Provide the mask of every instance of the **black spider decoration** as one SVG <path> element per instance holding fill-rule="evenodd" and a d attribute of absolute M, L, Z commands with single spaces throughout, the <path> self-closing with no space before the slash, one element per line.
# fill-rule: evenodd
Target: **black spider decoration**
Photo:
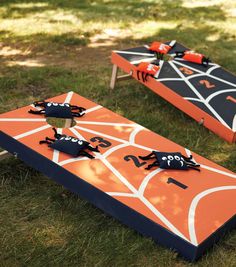
<path fill-rule="evenodd" d="M 148 170 L 154 167 L 158 166 L 163 169 L 177 169 L 184 170 L 193 169 L 199 171 L 201 170 L 197 167 L 201 166 L 192 160 L 192 154 L 190 157 L 186 157 L 180 153 L 178 152 L 165 152 L 151 151 L 153 152 L 146 156 L 139 156 L 140 159 L 144 160 L 155 159 L 155 161 L 146 168 L 144 168 Z"/>
<path fill-rule="evenodd" d="M 42 109 L 40 110 L 30 110 L 27 112 L 34 114 L 45 114 L 46 117 L 67 118 L 80 117 L 84 115 L 83 111 L 87 110 L 85 108 L 74 105 L 72 105 L 68 103 L 45 102 L 46 101 L 37 101 L 32 104 L 36 107 L 42 107 Z"/>
<path fill-rule="evenodd" d="M 97 145 L 94 149 L 94 147 L 90 146 L 90 143 L 86 141 L 78 139 L 78 138 L 71 136 L 64 135 L 60 134 L 58 134 L 55 128 L 53 128 L 54 134 L 55 139 L 54 139 L 47 137 L 43 140 L 38 143 L 43 144 L 45 143 L 48 144 L 48 147 L 73 156 L 76 157 L 80 156 L 84 156 L 92 159 L 95 157 L 85 151 L 86 149 L 90 151 L 97 152 L 99 152 L 98 147 Z"/>

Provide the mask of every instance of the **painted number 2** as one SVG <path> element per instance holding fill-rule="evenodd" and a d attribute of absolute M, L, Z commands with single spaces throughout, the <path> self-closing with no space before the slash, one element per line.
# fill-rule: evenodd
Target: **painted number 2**
<path fill-rule="evenodd" d="M 198 82 L 202 85 L 203 85 L 208 89 L 214 88 L 215 86 L 216 85 L 212 84 L 207 80 L 201 80 Z"/>
<path fill-rule="evenodd" d="M 146 164 L 146 162 L 142 162 L 142 164 L 137 157 L 133 155 L 128 155 L 124 157 L 125 162 L 126 161 L 128 161 L 132 160 L 135 166 L 139 168 L 140 167 Z"/>

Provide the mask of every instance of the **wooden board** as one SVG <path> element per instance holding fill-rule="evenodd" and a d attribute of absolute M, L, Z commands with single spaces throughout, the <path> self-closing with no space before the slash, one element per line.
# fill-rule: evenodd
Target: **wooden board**
<path fill-rule="evenodd" d="M 0 146 L 67 188 L 83 197 L 104 211 L 145 235 L 151 237 L 157 242 L 177 251 L 189 260 L 194 260 L 201 256 L 225 231 L 235 227 L 236 221 L 236 208 L 235 204 L 236 192 L 236 174 L 143 127 L 100 106 L 72 92 L 49 99 L 58 102 L 68 102 L 72 104 L 82 106 L 87 109 L 85 116 L 76 119 L 76 125 L 70 128 L 58 129 L 59 132 L 88 140 L 93 146 L 98 145 L 101 153 L 94 153 L 95 159 L 89 159 L 84 157 L 74 158 L 49 148 L 45 145 L 39 145 L 39 141 L 47 137 L 53 137 L 52 126 L 48 124 L 43 115 L 29 114 L 30 105 L 0 115 Z M 152 170 L 144 170 L 148 163 L 138 160 L 138 155 L 146 155 L 153 150 L 172 152 L 181 152 L 184 156 L 193 155 L 194 160 L 201 164 L 201 171 L 190 170 L 184 171 L 156 169 Z M 172 182 L 173 180 L 185 185 L 185 189 Z"/>
<path fill-rule="evenodd" d="M 229 142 L 236 142 L 236 76 L 225 70 L 217 64 L 210 62 L 208 67 L 186 61 L 180 58 L 173 59 L 161 63 L 161 69 L 156 79 L 149 77 L 148 82 L 143 83 L 140 79 L 139 81 L 156 93 L 199 122 L 203 122 L 204 126 L 208 128 Z M 151 62 L 156 59 L 153 52 L 149 51 L 147 45 L 124 50 L 117 50 L 112 52 L 112 63 L 127 73 L 133 72 L 133 77 L 138 80 L 135 68 L 141 61 Z M 177 51 L 184 51 L 189 49 L 178 43 L 169 51 L 169 55 L 173 55 Z"/>

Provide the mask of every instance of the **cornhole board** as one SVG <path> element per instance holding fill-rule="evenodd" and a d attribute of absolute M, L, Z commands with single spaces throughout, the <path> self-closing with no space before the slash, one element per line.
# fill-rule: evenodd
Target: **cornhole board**
<path fill-rule="evenodd" d="M 0 146 L 26 163 L 87 200 L 99 208 L 141 233 L 152 238 L 159 243 L 175 250 L 189 260 L 194 260 L 201 256 L 205 251 L 209 247 L 227 231 L 235 227 L 236 223 L 236 208 L 235 204 L 236 194 L 236 174 L 143 127 L 100 106 L 72 92 L 49 99 L 52 101 L 69 103 L 87 108 L 86 115 L 76 120 L 76 125 L 69 128 L 58 129 L 59 132 L 88 140 L 94 145 L 98 145 L 101 153 L 94 153 L 95 159 L 90 159 L 83 157 L 75 158 L 51 149 L 46 145 L 39 145 L 39 140 L 43 140 L 46 136 L 53 137 L 52 126 L 48 124 L 43 115 L 29 114 L 30 105 L 0 115 Z M 193 170 L 183 171 L 158 169 L 150 170 L 145 170 L 146 163 L 139 160 L 137 155 L 145 155 L 154 149 L 168 152 L 178 151 L 187 156 L 192 154 L 195 161 L 201 164 L 201 172 Z"/>
<path fill-rule="evenodd" d="M 148 77 L 148 82 L 144 82 L 138 79 L 135 69 L 138 64 L 143 61 L 150 62 L 156 59 L 154 53 L 148 50 L 148 46 L 141 46 L 139 47 L 117 51 L 112 51 L 111 59 L 113 64 L 113 70 L 111 82 L 111 88 L 114 88 L 117 79 L 126 79 L 131 76 L 140 82 L 184 112 L 229 142 L 236 142 L 236 76 L 225 70 L 217 64 L 210 62 L 208 67 L 186 61 L 180 58 L 167 61 L 160 61 L 161 69 L 157 78 Z M 177 42 L 176 44 L 169 52 L 169 56 L 173 55 L 176 51 L 190 50 Z M 129 74 L 117 77 L 117 73 L 118 68 Z M 166 41 L 166 44 L 171 43 Z"/>

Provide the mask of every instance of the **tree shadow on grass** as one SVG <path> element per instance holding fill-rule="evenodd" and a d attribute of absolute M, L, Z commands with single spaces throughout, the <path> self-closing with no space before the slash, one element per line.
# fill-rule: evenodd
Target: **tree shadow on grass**
<path fill-rule="evenodd" d="M 200 23 L 204 22 L 206 20 L 225 20 L 225 13 L 218 5 L 203 6 L 191 8 L 184 7 L 181 0 L 169 1 L 143 1 L 121 0 L 103 1 L 105 0 L 89 1 L 85 0 L 81 1 L 67 0 L 68 1 L 60 0 L 41 0 L 33 2 L 29 1 L 14 0 L 12 1 L 4 1 L 4 3 L 0 3 L 0 7 L 4 8 L 1 17 L 4 18 L 22 18 L 26 16 L 34 15 L 45 11 L 62 10 L 69 12 L 86 22 L 106 22 L 110 20 L 115 22 L 123 20 L 127 23 L 135 21 L 136 22 L 140 22 L 144 20 L 156 20 L 160 21 L 179 20 L 188 20 Z"/>

